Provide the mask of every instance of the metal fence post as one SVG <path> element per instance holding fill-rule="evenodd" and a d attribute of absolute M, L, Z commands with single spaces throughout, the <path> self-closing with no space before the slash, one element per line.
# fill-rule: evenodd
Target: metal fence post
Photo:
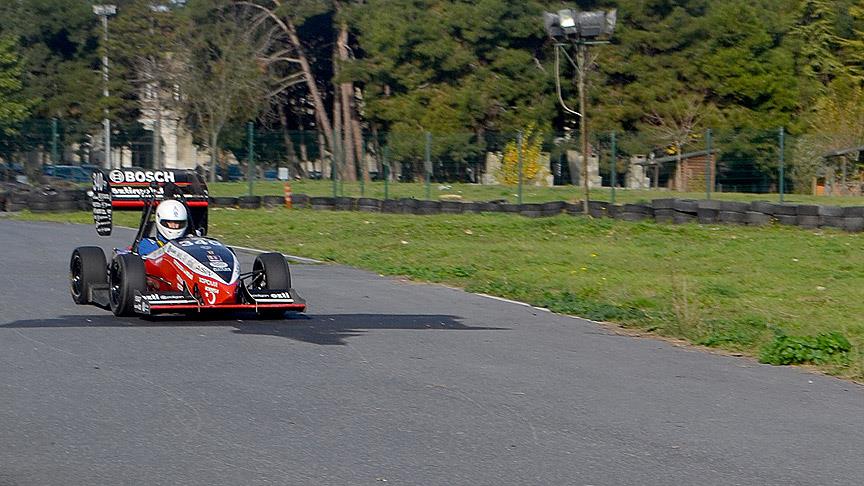
<path fill-rule="evenodd" d="M 431 200 L 431 179 L 432 171 L 431 154 L 431 150 L 432 136 L 430 132 L 426 132 L 425 155 L 425 163 L 424 167 L 425 175 L 425 200 Z"/>
<path fill-rule="evenodd" d="M 365 159 L 366 151 L 366 140 L 361 138 L 361 147 L 360 160 L 358 163 L 360 168 L 360 172 L 359 176 L 360 180 L 360 193 L 361 197 L 365 197 L 365 178 L 368 173 L 368 166 L 366 166 L 366 157 Z"/>
<path fill-rule="evenodd" d="M 248 187 L 248 195 L 253 196 L 253 187 L 255 175 L 254 148 L 254 123 L 250 121 L 247 125 L 248 159 L 247 173 Z"/>
<path fill-rule="evenodd" d="M 617 167 L 617 147 L 616 132 L 612 130 L 611 135 L 611 146 L 610 169 L 611 202 L 614 206 L 616 199 L 616 192 L 615 185 L 616 187 Z"/>
<path fill-rule="evenodd" d="M 334 135 L 334 144 L 332 149 L 331 164 L 331 174 L 333 194 L 334 198 L 338 197 L 338 182 L 337 177 L 340 153 L 341 129 L 337 126 Z"/>
<path fill-rule="evenodd" d="M 707 152 L 706 159 L 706 167 L 705 171 L 706 175 L 706 199 L 710 199 L 712 187 L 711 180 L 712 182 L 712 172 L 711 167 L 713 159 L 712 142 L 712 132 L 710 128 L 706 130 L 706 148 Z"/>
<path fill-rule="evenodd" d="M 518 164 L 518 191 L 517 195 L 518 199 L 518 204 L 523 204 L 523 132 L 519 131 L 517 135 L 517 150 L 518 152 L 517 156 Z"/>
<path fill-rule="evenodd" d="M 785 128 L 781 127 L 779 130 L 779 202 L 784 203 L 785 177 L 784 173 L 785 169 Z"/>
<path fill-rule="evenodd" d="M 383 149 L 383 161 L 382 165 L 384 180 L 384 200 L 389 200 L 389 163 L 388 159 L 389 153 L 389 145 L 386 145 Z"/>
<path fill-rule="evenodd" d="M 58 120 L 56 117 L 51 119 L 51 157 L 52 163 L 57 164 L 59 161 L 58 140 L 59 136 L 58 131 Z"/>

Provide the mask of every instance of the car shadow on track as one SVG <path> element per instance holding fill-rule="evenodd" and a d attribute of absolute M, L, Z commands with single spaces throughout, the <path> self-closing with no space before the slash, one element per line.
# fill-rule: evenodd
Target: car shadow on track
<path fill-rule="evenodd" d="M 109 327 L 113 328 L 154 327 L 176 328 L 181 327 L 233 327 L 234 334 L 275 336 L 320 345 L 345 345 L 347 338 L 360 336 L 371 330 L 461 331 L 495 331 L 509 329 L 496 327 L 473 327 L 462 324 L 457 316 L 443 315 L 381 314 L 348 314 L 312 315 L 290 314 L 283 320 L 267 320 L 258 318 L 253 314 L 236 314 L 228 318 L 215 319 L 207 316 L 162 316 L 151 318 L 118 318 L 102 315 L 71 315 L 50 319 L 21 320 L 0 325 L 0 329 L 81 328 Z"/>

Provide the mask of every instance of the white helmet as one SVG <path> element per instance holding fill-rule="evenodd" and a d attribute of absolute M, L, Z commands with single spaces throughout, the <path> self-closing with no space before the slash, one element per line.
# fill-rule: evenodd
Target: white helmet
<path fill-rule="evenodd" d="M 160 203 L 156 210 L 156 220 L 157 230 L 166 240 L 173 240 L 181 237 L 185 235 L 188 219 L 187 210 L 183 204 L 175 200 L 165 200 Z"/>

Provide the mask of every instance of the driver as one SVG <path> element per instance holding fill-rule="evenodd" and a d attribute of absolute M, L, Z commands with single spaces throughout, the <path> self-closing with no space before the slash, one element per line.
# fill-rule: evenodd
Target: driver
<path fill-rule="evenodd" d="M 174 200 L 164 200 L 157 206 L 155 219 L 156 223 L 157 233 L 155 238 L 143 238 L 139 244 L 139 254 L 143 256 L 148 254 L 169 242 L 181 238 L 186 234 L 188 223 L 188 216 L 187 211 L 184 205 L 178 201 Z"/>

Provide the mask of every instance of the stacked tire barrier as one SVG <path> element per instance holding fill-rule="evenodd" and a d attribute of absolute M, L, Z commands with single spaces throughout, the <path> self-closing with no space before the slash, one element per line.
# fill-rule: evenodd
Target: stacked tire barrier
<path fill-rule="evenodd" d="M 654 199 L 649 203 L 614 205 L 601 201 L 590 201 L 588 205 L 589 214 L 595 218 L 612 218 L 627 221 L 655 221 L 659 223 L 678 224 L 690 223 L 759 226 L 774 224 L 798 226 L 804 228 L 832 228 L 855 232 L 864 230 L 864 206 L 849 207 L 779 204 L 764 201 L 746 202 L 709 200 L 668 199 Z M 551 217 L 560 215 L 583 216 L 583 202 L 556 201 L 544 203 L 511 204 L 504 201 L 476 202 L 442 201 L 429 201 L 413 199 L 381 200 L 366 198 L 311 197 L 310 202 L 313 210 L 351 210 L 397 214 L 431 215 L 435 214 L 486 213 L 510 213 L 532 218 Z"/>
<path fill-rule="evenodd" d="M 589 201 L 588 206 L 589 215 L 595 218 L 611 218 L 635 222 L 652 220 L 659 223 L 678 224 L 688 223 L 763 226 L 774 224 L 793 226 L 809 229 L 827 228 L 856 232 L 864 231 L 864 205 L 844 207 L 806 204 L 781 204 L 764 201 L 747 202 L 664 198 L 645 203 L 615 205 L 600 201 Z M 500 213 L 518 214 L 530 218 L 552 217 L 562 215 L 583 216 L 583 201 L 572 202 L 556 201 L 541 203 L 511 204 L 503 200 L 484 202 L 432 201 L 409 198 L 382 200 L 371 198 L 331 197 L 310 197 L 305 194 L 294 194 L 291 207 L 318 210 L 332 210 L 414 215 Z M 86 189 L 48 186 L 34 187 L 17 184 L 0 185 L 0 210 L 11 212 L 28 209 L 34 212 L 90 210 L 91 206 Z M 284 196 L 255 196 L 225 197 L 210 197 L 211 207 L 249 209 L 285 207 Z"/>
<path fill-rule="evenodd" d="M 33 187 L 21 185 L 10 185 L 6 187 L 0 187 L 0 210 L 12 212 L 28 209 L 34 212 L 57 212 L 74 211 L 90 208 L 89 198 L 85 189 L 77 188 L 43 186 L 39 187 Z"/>

